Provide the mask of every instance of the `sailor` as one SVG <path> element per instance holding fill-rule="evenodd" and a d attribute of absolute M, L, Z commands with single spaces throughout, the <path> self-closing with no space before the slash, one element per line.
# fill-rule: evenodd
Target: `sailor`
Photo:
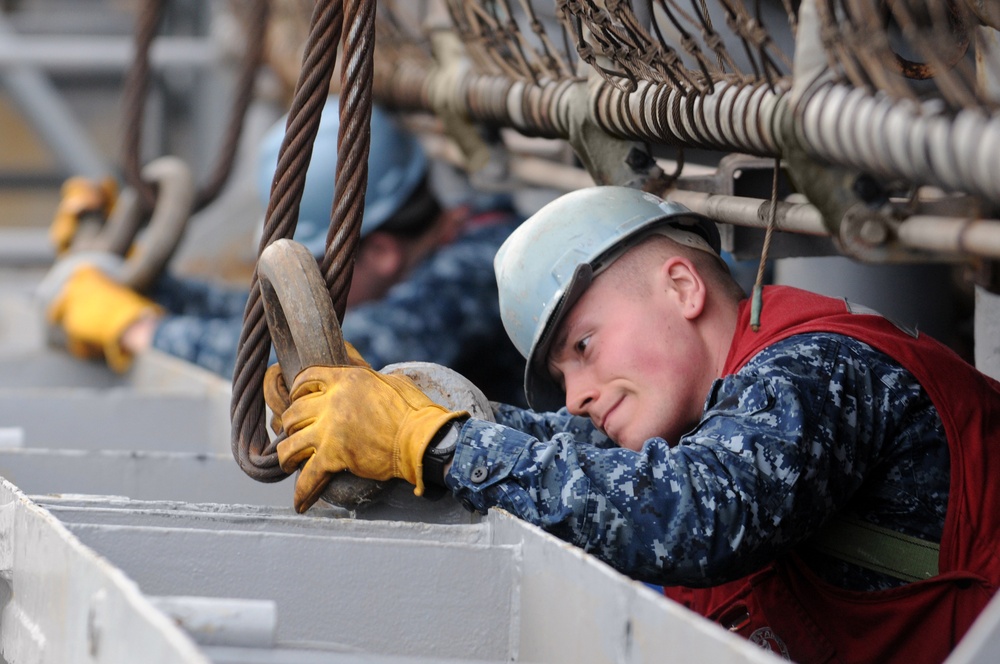
<path fill-rule="evenodd" d="M 719 258 L 719 233 L 711 221 L 655 196 L 625 187 L 592 187 L 566 194 L 542 208 L 513 233 L 495 259 L 503 324 L 527 362 L 524 385 L 532 410 L 495 404 L 495 423 L 436 405 L 405 377 L 383 375 L 362 367 L 307 367 L 293 381 L 290 406 L 269 391 L 268 403 L 289 435 L 277 448 L 283 470 L 298 471 L 294 501 L 300 513 L 314 503 L 332 474 L 345 470 L 371 479 L 403 478 L 420 494 L 435 487 L 448 489 L 472 511 L 498 506 L 599 557 L 636 580 L 666 586 L 667 595 L 794 662 L 939 662 L 945 659 L 995 592 L 1000 576 L 1000 385 L 934 340 L 850 302 L 783 286 L 765 286 L 755 308 Z"/>
<path fill-rule="evenodd" d="M 430 181 L 430 161 L 416 137 L 399 126 L 388 112 L 376 106 L 372 109 L 369 171 L 361 235 L 343 325 L 344 338 L 377 367 L 401 361 L 425 361 L 447 366 L 472 379 L 490 399 L 518 403 L 523 400 L 520 383 L 524 362 L 503 331 L 492 262 L 498 248 L 520 221 L 508 196 L 469 192 L 455 205 L 444 211 Z M 246 288 L 225 288 L 213 283 L 164 275 L 146 296 L 129 291 L 95 267 L 85 267 L 70 279 L 50 309 L 50 320 L 65 327 L 71 348 L 82 354 L 102 354 L 118 369 L 126 368 L 131 357 L 151 347 L 200 365 L 230 379 L 233 374 L 247 296 Z M 325 104 L 306 179 L 294 238 L 320 257 L 324 253 L 334 194 L 339 124 L 339 100 L 334 96 Z M 262 140 L 259 151 L 258 188 L 266 206 L 287 118 L 280 119 Z"/>

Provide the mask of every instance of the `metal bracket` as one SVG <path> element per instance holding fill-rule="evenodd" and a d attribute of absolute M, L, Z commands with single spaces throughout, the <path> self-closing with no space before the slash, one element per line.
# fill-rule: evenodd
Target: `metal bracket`
<path fill-rule="evenodd" d="M 649 151 L 648 146 L 640 142 L 627 140 L 610 135 L 598 123 L 593 116 L 590 106 L 591 88 L 600 84 L 603 80 L 594 72 L 587 83 L 575 85 L 565 93 L 565 107 L 569 112 L 568 121 L 569 135 L 567 140 L 584 167 L 597 184 L 642 187 L 652 180 L 664 175 Z"/>

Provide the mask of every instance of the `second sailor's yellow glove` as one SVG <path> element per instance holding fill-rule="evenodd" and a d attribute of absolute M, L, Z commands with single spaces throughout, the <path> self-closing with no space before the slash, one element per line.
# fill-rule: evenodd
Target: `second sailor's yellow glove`
<path fill-rule="evenodd" d="M 424 495 L 423 456 L 428 445 L 442 427 L 455 419 L 468 416 L 467 412 L 453 412 L 433 402 L 407 377 L 400 375 L 386 375 L 364 367 L 330 367 L 316 366 L 305 369 L 296 377 L 291 390 L 292 403 L 282 415 L 282 422 L 289 436 L 276 447 L 281 468 L 288 473 L 301 469 L 295 488 L 294 503 L 296 511 L 301 513 L 314 504 L 334 474 L 347 470 L 360 477 L 381 481 L 399 477 L 414 485 L 415 495 Z"/>
<path fill-rule="evenodd" d="M 81 217 L 86 214 L 99 214 L 103 219 L 109 215 L 117 197 L 117 185 L 113 179 L 105 178 L 99 182 L 85 177 L 76 176 L 65 181 L 61 189 L 61 199 L 52 223 L 49 228 L 48 235 L 57 255 L 61 255 L 69 249 L 75 239 Z"/>
<path fill-rule="evenodd" d="M 68 350 L 78 357 L 89 358 L 103 356 L 112 369 L 121 372 L 127 369 L 133 357 L 120 345 L 121 337 L 128 327 L 143 317 L 162 313 L 162 308 L 149 299 L 118 283 L 92 265 L 83 265 L 70 276 L 50 305 L 47 312 L 48 322 L 62 327 L 66 334 Z"/>

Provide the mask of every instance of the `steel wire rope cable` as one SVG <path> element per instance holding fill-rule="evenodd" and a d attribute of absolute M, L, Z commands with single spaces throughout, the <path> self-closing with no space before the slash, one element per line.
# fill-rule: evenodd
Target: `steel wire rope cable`
<path fill-rule="evenodd" d="M 129 185 L 138 192 L 143 208 L 147 211 L 152 210 L 156 201 L 155 187 L 142 178 L 141 140 L 146 93 L 150 76 L 150 51 L 162 13 L 164 0 L 148 0 L 143 3 L 137 22 L 135 36 L 135 55 L 124 85 L 123 96 L 125 133 L 124 140 L 124 176 Z M 247 32 L 241 64 L 227 126 L 215 165 L 205 183 L 197 190 L 191 213 L 201 210 L 216 198 L 231 174 L 247 110 L 252 99 L 257 72 L 263 60 L 269 12 L 269 0 L 246 0 L 249 6 L 246 17 Z"/>
<path fill-rule="evenodd" d="M 375 16 L 376 0 L 347 0 L 345 16 L 346 29 L 343 36 L 343 52 L 345 60 L 341 67 L 340 125 L 338 140 L 338 155 L 334 204 L 331 218 L 339 223 L 331 223 L 326 240 L 326 249 L 320 266 L 339 321 L 343 320 L 352 274 L 353 261 L 360 239 L 360 232 L 368 175 L 368 160 L 370 145 L 370 123 L 372 108 L 372 89 L 374 74 Z"/>
<path fill-rule="evenodd" d="M 359 243 L 367 182 L 374 65 L 375 0 L 348 0 L 346 6 L 337 0 L 318 4 L 314 14 L 304 62 L 279 154 L 260 251 L 277 239 L 293 236 L 305 175 L 336 60 L 337 44 L 342 36 L 341 49 L 347 61 L 341 66 L 338 160 L 331 220 L 325 251 L 320 267 L 338 319 L 342 321 L 350 288 L 352 263 Z M 289 475 L 280 468 L 277 453 L 266 432 L 262 385 L 271 344 L 264 319 L 258 274 L 255 269 L 238 349 L 231 414 L 233 453 L 243 471 L 263 482 L 279 481 Z M 285 165 L 292 167 L 293 188 L 288 188 Z"/>
<path fill-rule="evenodd" d="M 339 0 L 327 0 L 316 4 L 310 20 L 310 29 L 286 124 L 270 194 L 258 256 L 275 240 L 293 237 L 306 174 L 324 105 L 328 96 L 343 25 L 343 3 Z M 270 336 L 265 322 L 258 274 L 256 268 L 251 278 L 250 293 L 244 313 L 243 326 L 238 344 L 230 414 L 232 423 L 231 442 L 233 455 L 241 469 L 250 477 L 262 482 L 278 482 L 289 475 L 280 469 L 276 453 L 265 431 L 265 412 L 262 390 L 263 377 L 270 349 Z"/>
<path fill-rule="evenodd" d="M 931 81 L 937 90 L 939 99 L 953 110 L 991 104 L 977 93 L 973 65 L 965 56 L 971 44 L 971 28 L 978 23 L 984 24 L 984 18 L 976 13 L 974 3 L 957 0 L 893 0 L 877 7 L 860 0 L 833 0 L 817 4 L 824 33 L 824 43 L 834 71 L 839 67 L 840 77 L 854 86 L 883 93 L 896 100 L 908 100 L 915 103 L 926 97 L 926 92 L 912 86 L 911 81 Z M 903 55 L 907 47 L 925 62 L 916 62 Z"/>

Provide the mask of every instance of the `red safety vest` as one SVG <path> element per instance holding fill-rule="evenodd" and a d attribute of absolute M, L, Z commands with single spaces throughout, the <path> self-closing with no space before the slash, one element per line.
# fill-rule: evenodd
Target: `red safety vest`
<path fill-rule="evenodd" d="M 793 552 L 743 579 L 706 589 L 665 588 L 665 594 L 754 642 L 795 662 L 905 662 L 909 664 L 944 661 L 1000 586 L 1000 448 L 1000 383 L 977 371 L 943 345 L 921 334 L 915 339 L 881 316 L 851 313 L 843 301 L 788 287 L 775 286 L 764 289 L 761 327 L 756 334 L 749 329 L 749 303 L 741 305 L 738 327 L 723 371 L 727 375 L 738 370 L 765 346 L 798 333 L 826 331 L 859 339 L 895 359 L 918 379 L 939 412 L 949 444 L 951 464 L 950 495 L 941 543 L 938 576 L 885 591 L 861 592 L 844 590 L 819 579 Z"/>

